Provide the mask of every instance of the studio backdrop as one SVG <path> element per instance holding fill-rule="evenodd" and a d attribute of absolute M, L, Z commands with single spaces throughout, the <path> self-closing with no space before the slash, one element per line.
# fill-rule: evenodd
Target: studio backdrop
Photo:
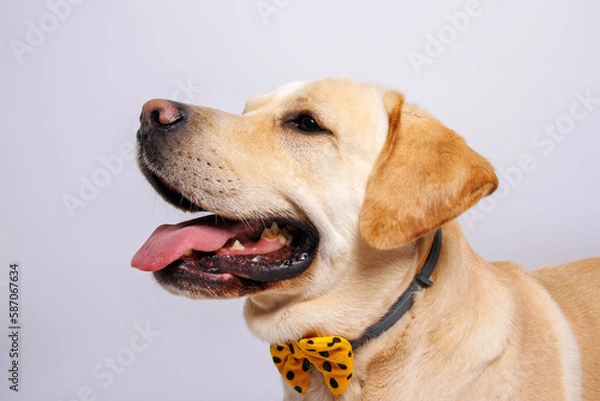
<path fill-rule="evenodd" d="M 137 127 L 142 104 L 151 98 L 164 98 L 241 113 L 246 99 L 291 81 L 340 76 L 397 89 L 461 135 L 475 150 L 494 163 L 501 187 L 459 218 L 474 249 L 488 260 L 514 260 L 528 268 L 598 255 L 600 250 L 600 156 L 600 54 L 598 50 L 600 3 L 592 0 L 558 1 L 441 0 L 424 2 L 404 0 L 345 1 L 281 0 L 195 1 L 37 0 L 24 2 L 4 1 L 0 7 L 0 127 L 1 194 L 0 199 L 0 356 L 0 399 L 13 401 L 172 400 L 280 400 L 283 387 L 265 344 L 252 337 L 242 318 L 243 300 L 195 301 L 171 295 L 157 285 L 150 274 L 130 268 L 131 257 L 156 226 L 191 218 L 165 203 L 142 177 L 135 160 Z"/>

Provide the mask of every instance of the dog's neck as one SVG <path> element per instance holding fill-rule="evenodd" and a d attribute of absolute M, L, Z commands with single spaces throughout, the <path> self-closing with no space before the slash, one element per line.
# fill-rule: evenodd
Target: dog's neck
<path fill-rule="evenodd" d="M 393 285 L 383 294 L 373 294 L 373 301 L 381 305 L 374 309 L 372 304 L 364 313 L 372 313 L 370 309 L 389 310 L 384 316 L 380 315 L 371 320 L 374 324 L 362 326 L 361 335 L 357 337 L 350 337 L 353 349 L 358 358 L 354 377 L 345 393 L 338 397 L 339 400 L 358 400 L 362 391 L 364 376 L 363 369 L 373 360 L 379 358 L 375 355 L 386 354 L 388 347 L 390 332 L 397 332 L 406 328 L 412 318 L 413 312 L 408 313 L 413 305 L 413 298 L 417 293 L 419 297 L 423 294 L 422 288 L 428 288 L 432 283 L 432 274 L 437 263 L 441 250 L 441 229 L 432 234 L 427 235 L 414 243 L 410 252 L 405 255 L 406 260 L 401 269 L 400 275 Z M 306 399 L 321 399 L 325 400 L 334 399 L 323 383 L 323 379 L 318 372 L 313 371 L 311 377 Z M 294 400 L 299 399 L 297 394 L 285 383 L 286 400 Z M 332 331 L 331 335 L 338 334 Z"/>
<path fill-rule="evenodd" d="M 430 287 L 433 283 L 430 278 L 438 261 L 442 244 L 442 230 L 438 229 L 435 234 L 428 251 L 422 263 L 419 263 L 420 269 L 409 286 L 389 309 L 387 313 L 378 321 L 366 329 L 361 337 L 351 341 L 352 348 L 355 350 L 369 341 L 378 337 L 394 325 L 407 313 L 414 303 L 414 294 L 419 290 Z"/>
<path fill-rule="evenodd" d="M 502 353 L 505 346 L 507 333 L 511 331 L 513 322 L 508 318 L 514 295 L 511 290 L 498 284 L 499 278 L 494 267 L 477 255 L 466 241 L 458 223 L 454 221 L 444 225 L 444 244 L 438 264 L 431 280 L 436 283 L 427 290 L 416 294 L 414 307 L 393 327 L 374 341 L 368 343 L 356 352 L 356 375 L 358 379 L 351 390 L 355 396 L 346 400 L 360 399 L 366 393 L 374 399 L 389 399 L 389 395 L 399 391 L 408 396 L 418 394 L 418 386 L 430 386 L 446 377 L 460 377 L 452 363 L 448 364 L 438 371 L 429 371 L 417 381 L 409 382 L 398 378 L 414 370 L 426 356 L 434 355 L 441 360 L 451 361 L 456 353 L 471 354 L 470 363 L 480 368 L 494 360 Z M 496 319 L 492 320 L 473 316 L 474 302 L 483 307 Z M 391 380 L 386 387 L 374 384 L 370 377 L 380 380 Z M 456 324 L 462 321 L 479 321 L 475 327 Z M 489 283 L 489 287 L 477 286 L 481 282 Z M 468 380 L 468 375 L 457 380 Z M 384 391 L 387 396 L 382 395 L 379 391 Z M 493 292 L 485 289 L 496 288 Z M 405 387 L 410 384 L 416 388 Z M 371 392 L 377 387 L 377 393 Z"/>

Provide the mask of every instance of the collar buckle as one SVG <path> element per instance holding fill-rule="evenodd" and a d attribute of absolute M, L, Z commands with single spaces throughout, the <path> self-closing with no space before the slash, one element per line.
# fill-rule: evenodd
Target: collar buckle
<path fill-rule="evenodd" d="M 422 287 L 431 287 L 433 284 L 433 282 L 427 277 L 423 275 L 419 274 L 420 275 L 417 275 L 415 279 L 420 283 Z"/>

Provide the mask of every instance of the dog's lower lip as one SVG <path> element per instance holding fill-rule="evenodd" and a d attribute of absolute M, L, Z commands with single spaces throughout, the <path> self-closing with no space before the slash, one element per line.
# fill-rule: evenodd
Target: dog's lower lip
<path fill-rule="evenodd" d="M 273 255 L 256 255 L 247 257 L 243 256 L 225 256 L 211 255 L 205 256 L 197 261 L 182 262 L 188 272 L 194 270 L 209 274 L 218 275 L 229 275 L 260 282 L 273 282 L 280 281 L 298 276 L 306 269 L 308 264 L 312 258 L 309 252 L 310 248 L 305 251 L 300 251 L 297 255 L 275 261 L 270 261 Z"/>
<path fill-rule="evenodd" d="M 181 263 L 177 264 L 177 261 L 174 266 L 194 275 L 200 275 L 214 278 L 216 280 L 226 280 L 233 279 L 234 275 L 227 273 L 223 273 L 215 269 L 210 269 L 203 271 L 199 271 L 198 269 L 190 268 L 185 264 Z"/>

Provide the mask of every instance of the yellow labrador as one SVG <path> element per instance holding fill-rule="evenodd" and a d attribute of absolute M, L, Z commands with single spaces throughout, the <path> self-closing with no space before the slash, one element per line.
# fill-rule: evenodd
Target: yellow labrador
<path fill-rule="evenodd" d="M 303 361 L 307 388 L 293 385 L 294 372 L 282 370 L 286 400 L 600 400 L 600 259 L 589 259 L 529 272 L 510 262 L 486 263 L 468 245 L 455 218 L 497 188 L 497 179 L 491 165 L 451 130 L 394 91 L 342 79 L 287 84 L 274 92 L 250 99 L 242 115 L 155 99 L 144 105 L 138 134 L 140 167 L 149 181 L 166 200 L 184 211 L 212 211 L 215 215 L 157 229 L 133 258 L 132 266 L 153 272 L 159 282 L 170 292 L 194 298 L 225 298 L 246 296 L 245 317 L 250 330 L 259 338 L 276 346 L 274 361 L 283 363 L 276 352 L 292 352 L 304 341 L 304 354 L 290 354 L 288 362 Z M 308 358 L 307 337 L 336 336 L 329 346 L 343 338 L 356 347 L 347 354 L 353 357 L 353 372 L 341 396 L 333 392 L 339 384 L 327 376 L 332 364 Z"/>

